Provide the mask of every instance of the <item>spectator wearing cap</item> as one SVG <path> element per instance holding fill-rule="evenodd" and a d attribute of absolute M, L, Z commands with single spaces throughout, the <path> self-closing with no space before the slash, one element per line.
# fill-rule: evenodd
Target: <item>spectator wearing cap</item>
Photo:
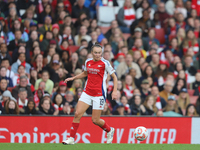
<path fill-rule="evenodd" d="M 167 100 L 167 104 L 163 110 L 163 112 L 173 111 L 174 112 L 182 115 L 183 114 L 181 109 L 177 103 L 174 95 L 169 95 L 171 96 L 168 96 Z"/>
<path fill-rule="evenodd" d="M 54 85 L 54 83 L 49 79 L 50 75 L 49 77 L 49 72 L 45 70 L 42 72 L 42 78 L 37 80 L 35 84 L 35 90 L 37 90 L 40 82 L 43 81 L 45 82 L 45 90 L 50 94 L 52 94 L 53 89 Z"/>
<path fill-rule="evenodd" d="M 161 86 L 163 85 L 166 80 L 166 77 L 169 71 L 168 72 L 169 65 L 168 61 L 164 60 L 160 60 L 156 73 L 158 80 L 158 85 Z"/>
<path fill-rule="evenodd" d="M 60 48 L 57 40 L 54 39 L 50 40 L 48 49 L 49 48 L 53 48 L 57 51 L 55 52 L 60 52 Z"/>
<path fill-rule="evenodd" d="M 169 80 L 167 80 L 164 84 L 164 90 L 159 93 L 160 97 L 163 97 L 167 103 L 168 100 L 168 96 L 173 95 L 172 91 L 174 86 L 174 83 Z"/>
<path fill-rule="evenodd" d="M 8 52 L 7 45 L 5 43 L 1 43 L 3 44 L 0 44 L 0 64 L 2 61 L 2 59 L 7 58 L 8 59 L 10 64 L 12 63 L 12 59 Z"/>
<path fill-rule="evenodd" d="M 121 80 L 122 75 L 125 75 L 128 71 L 130 68 L 134 68 L 136 71 L 136 78 L 140 78 L 141 76 L 141 71 L 138 65 L 134 62 L 133 63 L 133 58 L 131 54 L 127 54 L 125 60 L 125 62 L 121 62 L 118 66 L 116 72 L 119 80 L 120 78 Z"/>
<path fill-rule="evenodd" d="M 72 7 L 72 16 L 71 14 L 72 18 L 77 18 L 81 15 L 80 14 L 84 12 L 85 14 L 86 12 L 87 18 L 90 18 L 90 10 L 84 6 L 85 0 L 77 0 L 77 4 Z"/>
<path fill-rule="evenodd" d="M 1 97 L 1 101 L 2 107 L 5 107 L 7 102 L 10 100 L 14 100 L 16 103 L 17 101 L 12 95 L 10 91 L 6 90 L 5 90 L 2 95 Z"/>
<path fill-rule="evenodd" d="M 38 26 L 37 22 L 31 21 L 29 25 L 29 33 L 31 33 L 33 31 L 37 31 Z"/>
<path fill-rule="evenodd" d="M 115 57 L 115 61 L 113 62 L 114 68 L 114 69 L 118 69 L 117 68 L 120 63 L 125 61 L 125 54 L 121 52 L 119 52 Z"/>
<path fill-rule="evenodd" d="M 25 76 L 21 76 L 20 79 L 19 85 L 18 85 L 12 90 L 12 94 L 14 98 L 18 99 L 18 92 L 20 88 L 25 88 L 27 92 L 28 96 L 27 95 L 28 98 L 33 97 L 33 93 L 31 87 L 31 85 L 27 83 L 27 79 L 29 79 Z"/>
<path fill-rule="evenodd" d="M 146 79 L 144 79 L 141 84 L 141 91 L 140 89 L 141 97 L 144 101 L 145 100 L 147 96 L 151 94 L 151 92 L 149 90 L 150 85 L 149 87 L 149 81 Z"/>
<path fill-rule="evenodd" d="M 142 39 L 143 46 L 144 50 L 148 50 L 149 48 L 148 43 L 145 38 L 142 37 L 142 35 L 143 33 L 141 28 L 137 27 L 134 29 L 134 33 L 132 33 L 132 34 L 127 40 L 128 45 L 128 49 L 132 49 L 134 42 L 135 44 L 135 39 L 140 38 Z"/>
<path fill-rule="evenodd" d="M 62 39 L 62 37 L 59 33 L 60 28 L 58 24 L 53 24 L 52 27 L 53 37 L 58 43 L 60 46 Z"/>
<path fill-rule="evenodd" d="M 39 33 L 44 35 L 46 31 L 52 31 L 52 18 L 50 16 L 46 16 L 44 19 L 44 25 L 38 29 L 38 31 Z"/>
<path fill-rule="evenodd" d="M 131 0 L 125 0 L 124 5 L 124 7 L 120 8 L 120 9 L 117 15 L 117 19 L 119 26 L 123 33 L 130 33 L 130 28 L 131 24 L 135 21 L 136 17 L 135 11 L 132 4 Z"/>
<path fill-rule="evenodd" d="M 113 115 L 117 115 L 124 116 L 125 114 L 124 113 L 125 109 L 123 104 L 120 102 L 116 104 L 115 108 L 113 108 L 112 113 Z"/>
<path fill-rule="evenodd" d="M 52 96 L 52 101 L 53 99 L 56 94 L 60 94 L 64 97 L 66 97 L 67 88 L 67 84 L 63 81 L 60 81 L 59 84 L 58 89 L 54 92 Z"/>
<path fill-rule="evenodd" d="M 8 42 L 12 42 L 10 41 L 15 40 L 16 36 L 15 37 L 15 32 L 16 30 L 20 30 L 22 34 L 21 36 L 21 40 L 22 38 L 26 43 L 29 39 L 29 36 L 28 35 L 24 30 L 23 26 L 22 26 L 20 21 L 18 19 L 14 20 L 13 25 L 13 26 L 10 32 L 8 32 Z"/>
<path fill-rule="evenodd" d="M 27 96 L 27 92 L 25 88 L 20 88 L 18 92 L 18 97 L 17 102 L 20 110 L 21 112 L 21 109 L 25 106 L 27 106 L 28 101 Z"/>
<path fill-rule="evenodd" d="M 179 94 L 178 101 L 177 99 L 178 104 L 182 110 L 186 110 L 186 108 L 188 105 L 189 103 L 190 105 L 190 100 L 189 96 L 188 91 L 186 88 L 182 88 Z"/>
<path fill-rule="evenodd" d="M 20 53 L 18 58 L 16 62 L 12 64 L 11 70 L 15 73 L 17 73 L 18 67 L 19 65 L 23 65 L 25 68 L 27 74 L 31 73 L 30 72 L 30 68 L 31 68 L 30 64 L 26 62 L 26 55 L 24 53 Z"/>

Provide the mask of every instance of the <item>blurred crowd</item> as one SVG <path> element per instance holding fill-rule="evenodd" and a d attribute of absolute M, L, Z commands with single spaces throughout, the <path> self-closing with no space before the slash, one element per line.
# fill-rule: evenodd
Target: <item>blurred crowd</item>
<path fill-rule="evenodd" d="M 113 83 L 112 79 L 109 75 L 107 81 L 107 88 L 108 92 L 105 107 L 101 115 L 118 115 L 181 116 L 199 116 L 200 112 L 200 99 L 199 95 L 200 91 L 200 50 L 200 6 L 199 1 L 173 0 L 137 0 L 133 2 L 130 0 L 123 0 L 124 5 L 120 6 L 122 0 L 0 0 L 0 114 L 21 115 L 73 115 L 76 109 L 76 105 L 81 94 L 83 92 L 86 79 L 76 79 L 72 82 L 65 83 L 64 79 L 80 74 L 83 70 L 85 64 L 85 60 L 92 57 L 91 51 L 91 47 L 97 42 L 101 44 L 103 48 L 103 52 L 102 56 L 111 63 L 116 72 L 118 79 L 117 91 L 118 97 L 116 100 L 112 100 L 111 95 L 113 88 Z M 109 28 L 99 26 L 98 17 L 101 12 L 99 7 L 114 7 L 119 8 L 116 19 L 111 22 Z M 84 115 L 89 115 L 93 112 L 90 106 Z"/>

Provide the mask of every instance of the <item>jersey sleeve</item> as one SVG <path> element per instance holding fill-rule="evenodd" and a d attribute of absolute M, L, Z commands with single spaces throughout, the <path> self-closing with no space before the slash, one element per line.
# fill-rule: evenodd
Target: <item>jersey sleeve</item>
<path fill-rule="evenodd" d="M 111 65 L 109 61 L 106 61 L 105 65 L 106 63 L 105 68 L 106 70 L 110 75 L 115 72 L 115 71 Z"/>
<path fill-rule="evenodd" d="M 87 65 L 86 67 L 87 63 L 87 59 L 85 62 L 84 71 L 87 71 Z"/>

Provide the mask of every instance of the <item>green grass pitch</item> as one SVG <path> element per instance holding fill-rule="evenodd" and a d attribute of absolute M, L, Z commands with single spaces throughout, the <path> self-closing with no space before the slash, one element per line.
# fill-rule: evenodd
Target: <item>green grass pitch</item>
<path fill-rule="evenodd" d="M 30 144 L 24 143 L 26 144 L 12 143 L 0 143 L 0 150 L 200 150 L 200 145 L 180 144 L 79 144 L 71 145 L 53 144 Z"/>

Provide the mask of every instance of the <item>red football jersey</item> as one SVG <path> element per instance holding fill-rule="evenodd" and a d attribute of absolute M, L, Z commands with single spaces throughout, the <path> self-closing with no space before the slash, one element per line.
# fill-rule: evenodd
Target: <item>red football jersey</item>
<path fill-rule="evenodd" d="M 86 83 L 85 84 L 84 92 L 89 95 L 92 96 L 104 96 L 105 99 L 106 97 L 106 92 L 107 94 L 106 85 L 107 73 L 111 74 L 110 75 L 115 72 L 115 71 L 111 65 L 109 61 L 108 61 L 103 58 L 100 59 L 102 60 L 97 61 L 93 61 L 93 58 L 92 58 L 85 60 L 85 64 L 84 71 L 87 71 L 88 74 Z"/>

